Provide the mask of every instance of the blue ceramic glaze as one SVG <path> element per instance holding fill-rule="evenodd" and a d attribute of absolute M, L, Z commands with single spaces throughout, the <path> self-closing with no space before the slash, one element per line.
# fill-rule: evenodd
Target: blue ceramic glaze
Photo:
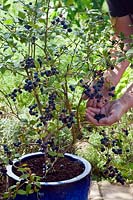
<path fill-rule="evenodd" d="M 16 200 L 88 200 L 88 196 L 90 187 L 90 180 L 91 166 L 89 162 L 82 158 L 81 157 L 70 154 L 65 154 L 65 156 L 71 158 L 69 159 L 80 160 L 78 161 L 84 164 L 85 169 L 83 173 L 76 177 L 68 180 L 55 182 L 41 182 L 41 188 L 39 192 L 40 193 L 37 193 L 31 194 L 27 196 L 23 195 L 17 195 L 15 199 Z M 20 181 L 20 178 L 13 173 L 12 170 L 12 165 L 8 165 L 7 168 L 7 175 L 16 181 Z M 24 160 L 29 158 L 28 157 L 38 156 L 44 153 L 40 152 L 37 152 L 35 153 L 28 154 L 26 155 L 21 157 L 20 160 Z"/>

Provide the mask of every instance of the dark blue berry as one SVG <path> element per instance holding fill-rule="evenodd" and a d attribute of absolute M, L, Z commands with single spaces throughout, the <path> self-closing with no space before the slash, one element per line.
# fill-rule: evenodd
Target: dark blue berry
<path fill-rule="evenodd" d="M 113 86 L 108 90 L 111 91 L 115 90 L 115 86 Z"/>
<path fill-rule="evenodd" d="M 31 26 L 27 24 L 28 25 L 23 26 L 28 30 L 32 29 L 31 28 Z"/>
<path fill-rule="evenodd" d="M 64 25 L 65 23 L 65 21 L 63 19 L 60 23 L 62 24 L 60 25 Z"/>
<path fill-rule="evenodd" d="M 69 87 L 71 91 L 75 91 L 75 87 L 72 85 L 69 86 Z"/>
<path fill-rule="evenodd" d="M 51 24 L 56 25 L 54 24 L 56 23 L 54 19 L 52 22 L 51 20 Z"/>
<path fill-rule="evenodd" d="M 60 18 L 58 17 L 55 19 L 58 24 L 60 22 Z"/>
<path fill-rule="evenodd" d="M 68 32 L 72 32 L 72 29 L 70 28 L 67 29 Z"/>
<path fill-rule="evenodd" d="M 67 23 L 66 25 L 65 23 L 63 26 L 63 29 L 67 29 L 68 27 Z"/>

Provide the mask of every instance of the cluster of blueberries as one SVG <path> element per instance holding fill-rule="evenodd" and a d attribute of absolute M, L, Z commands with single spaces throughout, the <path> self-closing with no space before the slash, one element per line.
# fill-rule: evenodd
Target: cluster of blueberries
<path fill-rule="evenodd" d="M 33 80 L 29 79 L 26 79 L 25 82 L 24 87 L 23 87 L 25 91 L 29 91 L 27 92 L 31 93 L 33 89 L 37 87 L 39 85 L 40 79 L 39 78 L 35 78 L 35 76 Z"/>
<path fill-rule="evenodd" d="M 104 77 L 100 77 L 99 79 L 98 77 L 98 81 L 97 79 L 95 83 L 92 87 L 91 89 L 91 85 L 85 84 L 83 85 L 84 89 L 84 93 L 89 99 L 93 99 L 95 98 L 97 100 L 98 104 L 103 96 L 102 91 L 105 82 Z M 111 86 L 108 90 L 108 95 L 114 97 L 114 94 L 115 86 Z"/>
<path fill-rule="evenodd" d="M 104 84 L 104 77 L 101 77 L 101 79 L 100 77 L 92 87 L 94 88 L 91 88 L 91 86 L 87 84 L 85 84 L 83 85 L 84 89 L 84 94 L 90 99 L 95 99 L 93 98 L 97 99 L 97 101 L 98 103 L 103 96 L 101 92 L 102 89 Z"/>
<path fill-rule="evenodd" d="M 118 147 L 118 145 L 121 141 L 122 143 L 122 140 L 115 139 L 111 141 L 110 141 L 108 137 L 105 137 L 101 139 L 101 143 L 103 146 L 101 148 L 101 152 L 104 152 L 105 151 L 105 147 L 107 147 L 111 145 L 113 146 L 112 151 L 114 154 L 118 154 L 118 155 L 122 154 L 122 149 Z"/>
<path fill-rule="evenodd" d="M 43 115 L 40 116 L 40 120 L 43 125 L 46 125 L 48 120 L 49 122 L 51 120 L 53 116 L 52 111 L 54 111 L 56 108 L 55 100 L 57 96 L 58 95 L 54 92 L 50 94 L 49 94 L 47 106 L 45 108 L 45 113 L 44 111 Z"/>
<path fill-rule="evenodd" d="M 103 75 L 102 73 L 101 75 L 101 71 L 97 76 L 97 79 L 93 85 L 83 84 L 84 92 L 85 95 L 90 99 L 94 99 L 98 102 L 96 103 L 100 103 L 100 102 L 103 97 L 102 91 L 104 86 L 105 81 Z M 114 97 L 115 96 L 114 94 L 115 86 L 110 86 L 112 87 L 108 88 L 108 96 Z M 98 121 L 106 116 L 104 115 L 106 114 L 99 113 L 95 115 L 94 118 Z M 106 99 L 105 100 L 106 102 Z"/>
<path fill-rule="evenodd" d="M 56 67 L 52 66 L 51 68 L 46 70 L 46 69 L 40 72 L 37 72 L 35 71 L 32 76 L 25 80 L 24 84 L 22 88 L 15 88 L 11 94 L 8 95 L 14 100 L 12 101 L 16 101 L 17 94 L 22 92 L 24 90 L 30 93 L 31 93 L 37 86 L 40 90 L 42 94 L 43 85 L 45 85 L 44 82 L 46 82 L 46 77 L 49 77 L 55 75 L 59 73 Z M 53 116 L 52 111 L 54 111 L 56 108 L 55 100 L 57 96 L 58 95 L 54 92 L 48 95 L 48 101 L 46 107 L 45 107 L 43 112 L 39 118 L 40 123 L 37 124 L 38 127 L 47 124 L 47 122 L 51 120 Z M 71 128 L 73 123 L 74 123 L 74 113 L 72 112 L 71 111 L 70 115 L 66 113 L 65 109 L 63 109 L 62 112 L 59 117 L 59 120 L 69 128 Z M 34 59 L 31 57 L 26 58 L 21 64 L 30 72 L 30 68 L 35 68 Z M 33 116 L 38 117 L 39 113 L 38 109 L 38 105 L 36 103 L 34 104 L 29 106 L 29 114 Z M 71 92 L 75 90 L 74 86 L 70 85 Z M 44 79 L 40 78 L 43 77 Z"/>
<path fill-rule="evenodd" d="M 21 88 L 16 88 L 9 94 L 8 95 L 15 103 L 17 95 L 22 93 L 22 92 Z"/>
<path fill-rule="evenodd" d="M 16 101 L 17 94 L 19 93 L 21 94 L 23 89 L 28 92 L 31 93 L 35 88 L 39 86 L 41 92 L 42 94 L 44 90 L 43 89 L 44 82 L 46 82 L 44 79 L 42 84 L 41 81 L 41 77 L 48 77 L 59 74 L 58 69 L 57 71 L 56 67 L 52 66 L 50 69 L 41 71 L 42 72 L 37 72 L 35 71 L 33 75 L 33 77 L 26 79 L 24 84 L 23 88 L 15 88 L 12 93 L 7 96 L 10 96 L 13 101 Z M 21 66 L 25 67 L 28 71 L 31 68 L 35 68 L 35 62 L 33 58 L 32 57 L 28 57 L 27 59 L 21 62 Z M 42 62 L 40 58 L 38 58 L 38 63 L 39 61 L 40 66 L 42 66 Z"/>
<path fill-rule="evenodd" d="M 63 124 L 67 125 L 68 129 L 69 127 L 70 129 L 75 122 L 75 118 L 74 120 L 75 114 L 76 113 L 72 112 L 68 115 L 66 112 L 68 111 L 65 109 L 63 109 L 61 114 L 60 115 L 59 119 Z"/>
<path fill-rule="evenodd" d="M 52 110 L 53 112 L 56 108 L 55 100 L 57 96 L 58 95 L 54 92 L 53 91 L 50 95 L 49 93 L 47 105 L 44 110 L 43 114 L 40 116 L 39 117 L 40 123 L 37 124 L 38 127 L 44 125 L 46 125 L 48 121 L 52 119 L 53 115 L 52 114 Z M 35 115 L 33 116 L 38 117 L 38 107 L 36 103 L 34 104 L 29 106 L 29 114 L 31 115 Z"/>
<path fill-rule="evenodd" d="M 0 175 L 5 176 L 7 175 L 7 170 L 5 166 L 5 163 L 1 162 L 0 165 Z M 3 146 L 4 153 L 7 154 L 7 155 L 10 159 L 11 153 L 11 152 L 9 148 L 5 143 Z M 22 142 L 18 141 L 13 143 L 14 147 L 18 147 L 17 148 L 22 144 L 20 143 Z M 11 159 L 10 160 L 9 158 L 8 163 L 12 165 L 13 163 Z"/>
<path fill-rule="evenodd" d="M 65 19 L 61 13 L 60 15 L 53 20 L 51 22 L 52 25 L 61 25 L 63 29 L 67 30 L 67 32 L 72 32 L 72 30 L 68 25 L 68 24 L 65 20 Z"/>
<path fill-rule="evenodd" d="M 25 61 L 25 68 L 29 69 L 30 68 L 35 68 L 34 58 L 30 57 L 28 57 Z"/>
<path fill-rule="evenodd" d="M 4 153 L 7 154 L 8 159 L 9 157 L 8 163 L 12 165 L 13 163 L 14 162 L 10 159 L 11 153 L 11 152 L 7 145 L 5 144 L 3 145 Z M 0 166 L 0 173 L 3 173 L 1 174 L 5 176 L 7 171 L 5 167 L 5 163 L 3 163 L 2 168 Z M 14 146 L 17 144 L 20 146 L 19 142 L 15 143 L 14 142 Z M 17 147 L 18 147 L 18 146 L 17 145 Z"/>
<path fill-rule="evenodd" d="M 38 111 L 34 110 L 37 108 L 37 104 L 36 103 L 30 106 L 29 107 L 29 113 L 30 115 L 34 115 L 34 116 L 38 117 Z"/>
<path fill-rule="evenodd" d="M 122 175 L 121 172 L 119 172 L 117 168 L 112 166 L 111 164 L 110 166 L 107 166 L 109 167 L 105 170 L 104 170 L 103 174 L 106 176 L 107 176 L 111 178 L 115 178 L 117 182 L 121 183 L 123 186 L 125 182 L 125 180 Z"/>
<path fill-rule="evenodd" d="M 11 153 L 11 152 L 9 148 L 5 143 L 3 146 L 4 153 L 8 154 L 9 156 Z M 20 143 L 22 142 L 18 141 L 13 143 L 14 147 L 18 147 L 22 144 Z"/>
<path fill-rule="evenodd" d="M 47 70 L 41 72 L 40 75 L 42 76 L 46 75 L 46 77 L 48 77 L 59 74 L 59 72 L 56 67 L 51 67 L 51 69 Z"/>
<path fill-rule="evenodd" d="M 94 119 L 96 119 L 98 121 L 106 116 L 104 115 L 106 114 L 99 113 L 97 114 L 95 114 Z"/>
<path fill-rule="evenodd" d="M 106 177 L 113 178 L 115 178 L 116 181 L 122 184 L 126 183 L 125 182 L 125 179 L 123 177 L 121 173 L 117 168 L 112 166 L 110 162 L 111 162 L 112 159 L 110 154 L 108 152 L 107 154 L 106 148 L 112 148 L 112 152 L 117 155 L 121 155 L 123 153 L 122 148 L 120 148 L 122 141 L 121 139 L 116 139 L 118 138 L 112 139 L 110 139 L 106 134 L 105 130 L 101 130 L 99 134 L 103 136 L 103 138 L 101 138 L 101 152 L 106 152 L 105 155 L 107 158 L 107 160 L 104 166 L 105 168 L 104 172 L 103 173 Z M 127 129 L 123 129 L 123 133 L 127 136 L 128 135 L 128 131 Z M 126 151 L 127 152 L 129 152 L 128 148 Z"/>

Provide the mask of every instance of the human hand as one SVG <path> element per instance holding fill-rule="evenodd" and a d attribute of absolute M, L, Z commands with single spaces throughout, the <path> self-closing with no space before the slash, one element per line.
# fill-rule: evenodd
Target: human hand
<path fill-rule="evenodd" d="M 109 126 L 120 120 L 122 116 L 126 111 L 127 109 L 126 110 L 126 105 L 120 100 L 122 99 L 118 99 L 118 100 L 113 101 L 106 104 L 101 108 L 88 107 L 86 112 L 86 116 L 88 120 L 89 121 L 94 124 L 98 126 Z"/>
<path fill-rule="evenodd" d="M 87 102 L 86 107 L 102 108 L 110 99 L 111 101 L 111 97 L 115 96 L 114 95 L 115 86 L 110 86 L 108 82 L 107 84 L 104 79 L 104 77 L 102 77 L 92 83 L 88 86 L 89 85 L 85 85 L 85 91 L 84 89 L 83 99 L 87 99 Z"/>
<path fill-rule="evenodd" d="M 101 108 L 108 102 L 109 102 L 114 95 L 114 88 L 113 86 L 110 90 L 104 86 L 103 86 L 102 90 L 98 93 L 95 95 L 93 99 L 92 98 L 88 98 L 86 105 L 86 107 Z"/>

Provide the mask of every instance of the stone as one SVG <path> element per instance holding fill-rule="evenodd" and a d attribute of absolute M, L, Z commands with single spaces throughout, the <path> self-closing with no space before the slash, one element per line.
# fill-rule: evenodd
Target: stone
<path fill-rule="evenodd" d="M 89 199 L 90 200 L 103 200 L 102 196 L 101 198 L 99 187 L 97 181 L 92 181 L 90 190 Z"/>
<path fill-rule="evenodd" d="M 101 192 L 101 196 L 102 196 L 104 200 L 133 200 L 133 196 L 131 192 L 131 187 L 128 185 L 122 185 L 116 184 L 112 184 L 107 181 L 103 181 L 98 183 L 100 192 Z"/>

